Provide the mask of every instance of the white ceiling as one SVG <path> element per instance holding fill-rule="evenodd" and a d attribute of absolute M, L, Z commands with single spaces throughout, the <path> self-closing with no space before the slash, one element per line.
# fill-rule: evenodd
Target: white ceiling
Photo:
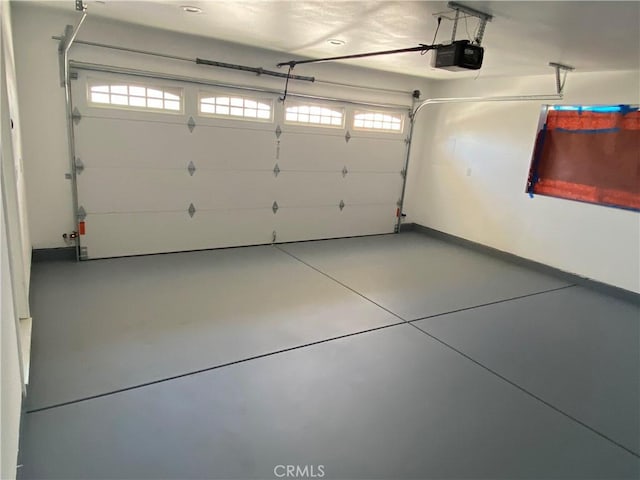
<path fill-rule="evenodd" d="M 447 11 L 447 2 L 433 1 L 241 1 L 167 0 L 144 1 L 108 0 L 86 0 L 91 17 L 101 16 L 163 29 L 209 37 L 283 52 L 283 61 L 305 57 L 323 57 L 416 46 L 421 43 L 431 43 L 437 23 L 435 13 Z M 635 70 L 640 68 L 640 2 L 567 2 L 473 1 L 459 2 L 493 15 L 495 19 L 487 25 L 484 40 L 485 60 L 480 74 L 484 76 L 544 74 L 550 72 L 549 60 L 574 65 L 578 71 Z M 476 76 L 479 72 L 453 73 L 431 68 L 426 58 L 418 53 L 402 54 L 347 61 L 353 64 L 371 68 L 432 78 L 446 78 L 450 76 Z M 475 17 L 459 23 L 457 40 L 474 34 L 477 24 Z M 438 34 L 438 43 L 451 38 L 452 22 L 444 19 Z M 73 10 L 74 0 L 45 2 L 49 6 Z M 203 14 L 187 14 L 180 9 L 180 5 L 194 5 L 203 8 Z M 329 38 L 343 39 L 347 45 L 336 47 L 326 43 Z"/>

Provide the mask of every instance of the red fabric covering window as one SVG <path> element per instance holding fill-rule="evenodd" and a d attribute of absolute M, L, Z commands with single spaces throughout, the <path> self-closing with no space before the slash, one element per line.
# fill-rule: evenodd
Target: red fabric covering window
<path fill-rule="evenodd" d="M 530 170 L 527 190 L 531 195 L 539 194 L 640 211 L 640 113 L 637 108 L 621 106 L 616 108 L 587 107 L 583 110 L 548 110 L 545 126 L 539 133 Z"/>

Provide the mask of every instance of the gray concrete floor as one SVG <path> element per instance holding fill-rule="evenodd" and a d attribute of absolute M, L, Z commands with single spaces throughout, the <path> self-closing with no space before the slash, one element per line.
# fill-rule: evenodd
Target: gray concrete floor
<path fill-rule="evenodd" d="M 330 479 L 588 479 L 637 479 L 640 475 L 640 307 L 492 257 L 416 233 L 75 263 L 55 262 L 34 264 L 32 278 L 32 311 L 34 319 L 31 377 L 22 439 L 20 476 L 25 479 L 279 478 L 289 464 Z"/>

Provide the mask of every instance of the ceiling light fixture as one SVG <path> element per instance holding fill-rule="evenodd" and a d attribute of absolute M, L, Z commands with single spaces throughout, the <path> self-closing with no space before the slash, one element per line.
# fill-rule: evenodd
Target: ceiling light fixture
<path fill-rule="evenodd" d="M 203 12 L 202 8 L 196 6 L 192 6 L 187 5 L 179 7 L 183 10 L 183 11 L 188 13 L 199 14 Z"/>
<path fill-rule="evenodd" d="M 346 44 L 346 43 L 344 40 L 332 38 L 327 40 L 327 43 L 334 46 L 342 46 Z"/>

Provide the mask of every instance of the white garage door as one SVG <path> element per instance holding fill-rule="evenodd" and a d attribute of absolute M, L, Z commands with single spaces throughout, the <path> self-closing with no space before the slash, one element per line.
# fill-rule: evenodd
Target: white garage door
<path fill-rule="evenodd" d="M 243 90 L 215 88 L 197 84 L 84 71 L 79 71 L 73 86 L 74 125 L 81 258 L 99 258 L 386 233 L 394 232 L 397 205 L 402 191 L 402 171 L 406 150 L 404 128 L 407 112 L 376 109 L 332 102 L 322 103 L 289 97 L 283 106 L 275 94 Z"/>

